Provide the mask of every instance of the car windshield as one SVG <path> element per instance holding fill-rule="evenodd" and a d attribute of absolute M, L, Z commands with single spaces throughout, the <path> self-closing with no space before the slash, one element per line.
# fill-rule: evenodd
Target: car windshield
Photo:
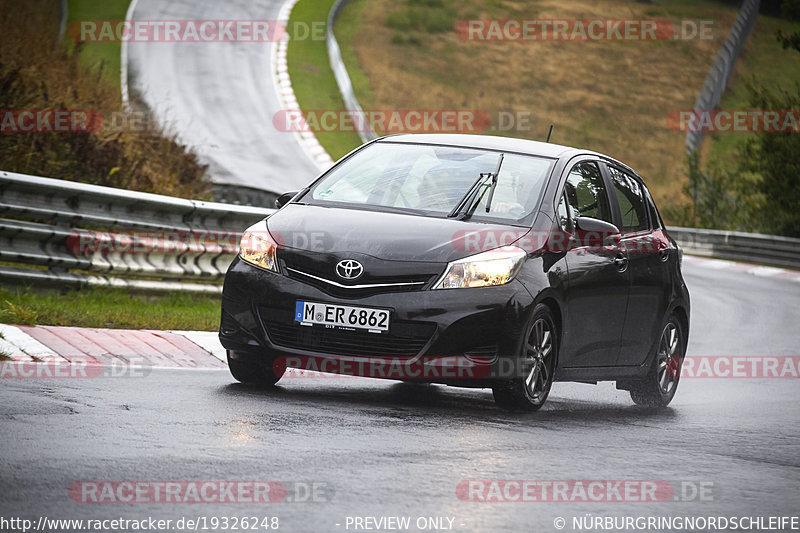
<path fill-rule="evenodd" d="M 447 217 L 465 196 L 483 173 L 485 177 L 470 209 L 473 219 L 498 219 L 504 222 L 518 222 L 529 216 L 535 208 L 554 161 L 548 158 L 508 153 L 503 154 L 493 151 L 445 146 L 379 142 L 366 147 L 341 164 L 313 186 L 303 202 L 318 205 L 335 205 L 415 212 L 431 216 Z M 494 193 L 488 194 L 493 182 L 488 175 L 496 172 L 502 160 Z M 490 211 L 485 210 L 491 196 Z"/>

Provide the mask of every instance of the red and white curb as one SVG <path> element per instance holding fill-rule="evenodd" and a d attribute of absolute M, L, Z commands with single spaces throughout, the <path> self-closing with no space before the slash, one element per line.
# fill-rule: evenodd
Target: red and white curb
<path fill-rule="evenodd" d="M 44 326 L 17 326 L 0 324 L 0 353 L 5 359 L 18 363 L 28 363 L 35 362 L 68 364 L 77 362 L 101 365 L 123 365 L 164 368 L 222 369 L 227 367 L 225 351 L 214 332 L 134 330 Z"/>
<path fill-rule="evenodd" d="M 283 110 L 289 113 L 297 114 L 302 113 L 293 90 L 288 70 L 287 55 L 289 36 L 285 35 L 282 39 L 273 45 L 272 51 L 273 81 L 277 92 L 278 100 Z M 326 170 L 332 166 L 334 162 L 323 146 L 319 142 L 312 131 L 293 132 L 305 152 L 318 167 L 322 171 Z M 278 15 L 278 23 L 287 26 L 292 9 L 299 0 L 289 0 L 282 5 Z"/>
<path fill-rule="evenodd" d="M 684 261 L 685 263 L 709 269 L 733 271 L 762 277 L 781 279 L 800 282 L 800 271 L 732 261 L 710 258 L 708 257 L 684 255 Z"/>

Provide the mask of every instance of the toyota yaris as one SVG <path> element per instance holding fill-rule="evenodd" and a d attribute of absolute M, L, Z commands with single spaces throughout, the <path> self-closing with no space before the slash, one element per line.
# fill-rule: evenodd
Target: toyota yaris
<path fill-rule="evenodd" d="M 278 200 L 279 211 L 245 231 L 238 256 L 231 264 L 224 282 L 220 339 L 227 351 L 230 371 L 238 381 L 265 386 L 276 384 L 288 367 L 374 377 L 491 388 L 497 404 L 510 409 L 537 409 L 544 404 L 554 381 L 613 381 L 639 404 L 665 407 L 675 394 L 689 330 L 689 295 L 681 274 L 681 251 L 667 233 L 646 184 L 632 168 L 602 154 L 547 143 L 489 136 L 421 134 L 384 137 L 354 150 L 302 191 L 287 193 Z"/>

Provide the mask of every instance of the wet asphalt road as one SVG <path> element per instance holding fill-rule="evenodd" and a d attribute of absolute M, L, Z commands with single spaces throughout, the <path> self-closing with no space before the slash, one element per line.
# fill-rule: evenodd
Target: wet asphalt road
<path fill-rule="evenodd" d="M 264 392 L 234 384 L 225 371 L 160 370 L 139 378 L 3 381 L 0 385 L 0 431 L 2 435 L 0 516 L 65 518 L 116 517 L 278 516 L 281 531 L 346 531 L 347 516 L 410 516 L 412 532 L 418 516 L 451 517 L 455 531 L 556 531 L 553 520 L 563 516 L 572 532 L 572 518 L 586 515 L 687 516 L 800 515 L 800 379 L 684 379 L 671 406 L 661 412 L 634 407 L 626 394 L 607 383 L 598 386 L 558 383 L 543 411 L 533 414 L 509 414 L 495 408 L 489 390 L 470 390 L 363 379 L 287 379 L 274 391 Z M 689 355 L 797 355 L 800 283 L 686 265 L 685 274 L 694 300 Z M 69 500 L 68 487 L 78 480 L 278 480 L 291 489 L 298 483 L 323 483 L 317 502 L 286 502 L 262 505 L 232 504 L 80 504 Z M 677 498 L 690 501 L 646 502 L 477 503 L 461 501 L 455 491 L 460 481 L 473 479 L 584 480 L 666 480 L 676 487 L 705 488 L 705 496 Z"/>

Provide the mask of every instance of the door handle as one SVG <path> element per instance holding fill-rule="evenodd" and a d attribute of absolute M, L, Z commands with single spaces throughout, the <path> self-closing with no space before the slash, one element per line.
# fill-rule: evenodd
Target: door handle
<path fill-rule="evenodd" d="M 619 252 L 614 260 L 614 262 L 620 272 L 624 272 L 627 268 L 629 260 L 626 253 L 622 252 Z"/>
<path fill-rule="evenodd" d="M 670 252 L 669 245 L 663 242 L 659 242 L 658 247 L 659 255 L 662 262 L 666 262 L 668 260 Z"/>

